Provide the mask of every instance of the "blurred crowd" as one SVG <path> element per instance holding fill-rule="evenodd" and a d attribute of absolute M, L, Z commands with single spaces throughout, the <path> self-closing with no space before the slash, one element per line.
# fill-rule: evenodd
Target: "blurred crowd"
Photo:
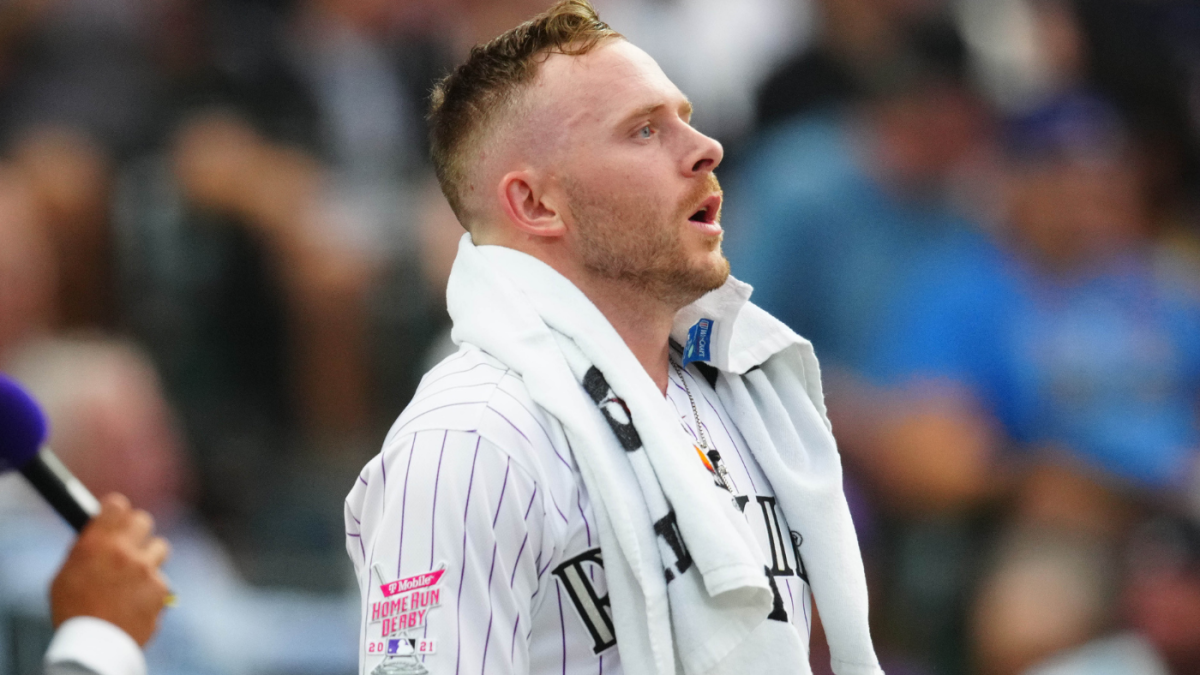
<path fill-rule="evenodd" d="M 1189 0 L 592 0 L 605 20 L 655 57 L 696 106 L 696 126 L 725 143 L 726 245 L 734 274 L 755 286 L 754 299 L 816 344 L 871 587 L 873 629 L 886 672 L 902 675 L 1187 675 L 1200 673 L 1200 6 Z M 357 671 L 357 593 L 343 549 L 341 500 L 428 368 L 451 350 L 443 289 L 461 232 L 428 167 L 423 115 L 431 83 L 480 43 L 545 8 L 549 0 L 0 0 L 0 368 L 26 384 L 48 408 L 52 445 L 95 492 L 120 491 L 154 514 L 177 553 L 166 569 L 180 598 L 149 655 L 152 673 L 347 673 Z M 0 673 L 34 673 L 49 633 L 43 588 L 65 552 L 70 531 L 10 477 L 0 480 Z"/>

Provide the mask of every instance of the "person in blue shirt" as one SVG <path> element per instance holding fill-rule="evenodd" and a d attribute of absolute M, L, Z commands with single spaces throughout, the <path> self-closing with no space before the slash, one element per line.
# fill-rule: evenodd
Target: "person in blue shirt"
<path fill-rule="evenodd" d="M 1073 93 L 1007 124 L 1001 173 L 1004 216 L 987 232 L 959 232 L 915 259 L 896 289 L 865 371 L 881 388 L 870 415 L 861 418 L 871 443 L 855 457 L 874 495 L 886 504 L 898 538 L 892 565 L 903 597 L 944 598 L 937 610 L 967 631 L 956 634 L 980 673 L 1017 673 L 1055 651 L 1087 639 L 1110 621 L 1110 550 L 1146 503 L 1182 498 L 1196 477 L 1200 396 L 1200 282 L 1163 261 L 1163 251 L 1152 238 L 1139 156 L 1115 110 L 1096 98 Z M 988 566 L 972 568 L 969 561 L 985 559 Z"/>
<path fill-rule="evenodd" d="M 754 287 L 754 301 L 817 345 L 825 364 L 855 372 L 866 364 L 891 294 L 915 255 L 950 232 L 967 226 L 967 220 L 949 205 L 948 188 L 952 178 L 985 140 L 982 110 L 961 79 L 935 64 L 915 59 L 911 69 L 886 75 L 861 103 L 820 110 L 783 122 L 761 134 L 741 161 L 729 193 L 742 196 L 726 205 L 727 249 L 734 274 Z"/>
<path fill-rule="evenodd" d="M 1069 96 L 1014 123 L 1008 132 L 1008 224 L 997 237 L 963 233 L 926 255 L 897 299 L 875 358 L 874 374 L 890 383 L 942 381 L 968 394 L 998 425 L 1004 439 L 1018 449 L 1046 449 L 1122 488 L 1155 491 L 1186 487 L 1200 441 L 1196 420 L 1200 395 L 1200 296 L 1195 278 L 1164 273 L 1149 240 L 1138 176 L 1116 113 L 1096 98 Z"/>

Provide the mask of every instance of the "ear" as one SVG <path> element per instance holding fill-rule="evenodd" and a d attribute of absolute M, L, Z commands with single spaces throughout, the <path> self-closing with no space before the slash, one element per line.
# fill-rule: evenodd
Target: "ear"
<path fill-rule="evenodd" d="M 557 208 L 549 200 L 540 177 L 528 170 L 520 170 L 508 173 L 503 177 L 498 186 L 500 200 L 505 214 L 513 226 L 522 233 L 530 236 L 555 238 L 564 235 L 565 227 Z"/>

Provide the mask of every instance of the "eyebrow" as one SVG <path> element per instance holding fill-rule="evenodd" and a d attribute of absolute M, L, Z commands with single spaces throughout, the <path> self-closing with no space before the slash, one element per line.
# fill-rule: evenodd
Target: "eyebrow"
<path fill-rule="evenodd" d="M 639 118 L 649 116 L 666 107 L 669 104 L 663 103 L 655 103 L 641 107 L 622 118 L 620 125 L 623 126 Z M 685 99 L 680 107 L 683 115 L 690 118 L 693 113 L 693 106 L 690 100 Z"/>

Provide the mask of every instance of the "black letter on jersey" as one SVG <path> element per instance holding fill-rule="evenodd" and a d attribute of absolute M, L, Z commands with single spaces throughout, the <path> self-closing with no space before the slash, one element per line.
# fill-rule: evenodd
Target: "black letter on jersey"
<path fill-rule="evenodd" d="M 805 583 L 809 583 L 807 571 L 800 552 L 800 547 L 803 542 L 803 537 L 799 532 L 791 531 L 790 534 L 796 561 L 798 568 L 797 574 Z"/>
<path fill-rule="evenodd" d="M 783 599 L 778 587 L 771 569 L 763 567 L 768 580 L 770 588 L 773 594 L 773 607 L 771 612 L 768 616 L 769 620 L 788 622 L 789 618 L 784 606 Z"/>
<path fill-rule="evenodd" d="M 657 535 L 663 539 L 675 559 L 674 566 L 680 574 L 685 573 L 691 566 L 693 562 L 683 542 L 682 536 L 679 531 L 675 515 L 673 510 L 654 524 L 654 529 Z M 665 578 L 669 584 L 675 577 L 669 563 L 664 569 Z"/>
<path fill-rule="evenodd" d="M 768 536 L 770 542 L 772 566 L 770 570 L 774 576 L 790 576 L 795 573 L 790 567 L 786 558 L 782 533 L 775 508 L 776 501 L 774 497 L 758 496 L 757 500 L 761 507 Z"/>
<path fill-rule="evenodd" d="M 592 563 L 603 567 L 601 552 L 598 547 L 564 562 L 553 571 L 567 591 L 580 617 L 594 640 L 594 652 L 598 654 L 616 643 L 614 626 L 606 608 L 610 608 L 610 600 L 608 596 L 598 597 L 584 569 L 584 563 Z"/>
<path fill-rule="evenodd" d="M 597 405 L 623 448 L 628 452 L 636 451 L 642 447 L 642 442 L 632 422 L 631 415 L 624 401 L 614 394 L 603 375 L 596 367 L 592 366 L 585 375 L 583 385 L 585 390 Z"/>

